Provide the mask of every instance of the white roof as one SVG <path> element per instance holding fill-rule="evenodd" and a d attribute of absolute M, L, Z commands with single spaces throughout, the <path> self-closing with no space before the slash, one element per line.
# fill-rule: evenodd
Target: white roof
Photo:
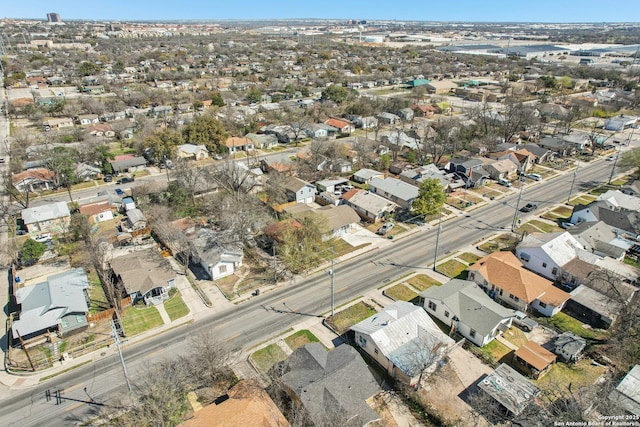
<path fill-rule="evenodd" d="M 595 201 L 604 201 L 613 207 L 620 207 L 625 209 L 630 210 L 640 211 L 640 198 L 632 195 L 625 194 L 618 190 L 609 190 L 598 197 Z"/>
<path fill-rule="evenodd" d="M 525 237 L 522 242 L 518 245 L 518 250 L 526 250 L 526 248 L 534 248 L 539 247 L 553 260 L 556 265 L 563 266 L 573 259 L 577 257 L 587 262 L 595 263 L 600 257 L 585 251 L 582 244 L 568 232 L 543 233 L 533 233 Z"/>
<path fill-rule="evenodd" d="M 70 212 L 66 203 L 67 202 L 56 202 L 49 204 L 36 207 L 23 209 L 21 213 L 22 218 L 25 224 L 32 224 L 38 222 L 67 217 L 70 216 Z"/>

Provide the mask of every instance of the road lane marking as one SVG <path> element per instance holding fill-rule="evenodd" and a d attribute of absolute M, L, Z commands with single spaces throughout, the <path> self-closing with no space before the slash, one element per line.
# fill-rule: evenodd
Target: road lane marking
<path fill-rule="evenodd" d="M 64 412 L 69 412 L 74 410 L 84 405 L 86 403 L 82 402 L 78 402 L 68 408 L 65 409 Z"/>
<path fill-rule="evenodd" d="M 84 383 L 80 383 L 70 387 L 63 390 L 64 393 L 67 393 L 79 388 L 79 387 L 83 386 Z"/>

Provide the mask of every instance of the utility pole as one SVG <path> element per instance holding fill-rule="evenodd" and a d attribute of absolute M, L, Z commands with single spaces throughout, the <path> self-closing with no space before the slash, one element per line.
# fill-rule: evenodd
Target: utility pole
<path fill-rule="evenodd" d="M 572 194 L 573 188 L 575 184 L 576 179 L 579 165 L 579 161 L 577 162 L 576 163 L 576 169 L 574 170 L 573 177 L 569 193 L 566 204 L 567 203 L 568 205 Z"/>
<path fill-rule="evenodd" d="M 436 241 L 434 258 L 433 271 L 437 273 L 437 267 L 436 269 L 438 254 L 438 250 L 440 234 L 442 227 L 441 225 L 442 221 L 442 206 L 440 209 L 440 213 L 437 230 Z"/>
<path fill-rule="evenodd" d="M 515 232 L 517 224 L 518 218 L 518 211 L 523 191 L 524 185 L 526 179 L 523 175 L 522 176 L 518 178 L 518 180 L 520 184 L 520 190 L 518 198 L 516 203 L 514 215 L 512 223 L 512 232 Z"/>
<path fill-rule="evenodd" d="M 608 183 L 609 184 L 611 184 L 612 181 L 614 176 L 616 166 L 620 153 L 620 149 L 616 150 L 616 154 L 614 158 L 613 164 L 609 178 Z"/>
<path fill-rule="evenodd" d="M 120 342 L 119 335 L 114 322 L 112 319 L 111 323 L 112 331 L 113 336 L 123 369 L 124 375 L 127 385 L 129 392 L 133 391 L 132 390 L 124 359 L 120 346 Z"/>
<path fill-rule="evenodd" d="M 334 269 L 334 254 L 332 249 L 331 254 L 332 252 L 331 259 L 331 268 L 329 272 L 330 277 L 331 295 L 331 316 L 334 316 L 335 303 L 334 284 L 334 278 L 335 274 Z"/>

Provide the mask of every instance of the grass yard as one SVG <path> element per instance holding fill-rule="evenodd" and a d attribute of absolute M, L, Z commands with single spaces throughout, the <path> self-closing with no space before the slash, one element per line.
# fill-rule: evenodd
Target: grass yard
<path fill-rule="evenodd" d="M 560 362 L 554 364 L 551 368 L 543 377 L 538 380 L 533 381 L 538 387 L 545 391 L 552 392 L 556 392 L 560 389 L 565 389 L 570 383 L 572 386 L 572 390 L 579 390 L 581 387 L 590 386 L 601 376 L 604 371 L 604 367 L 592 365 L 590 359 L 583 359 L 574 364 L 567 364 Z"/>
<path fill-rule="evenodd" d="M 538 220 L 532 220 L 527 223 L 528 224 L 533 225 L 541 231 L 546 233 L 558 231 L 561 231 L 562 229 L 556 225 L 547 223 L 547 222 L 542 221 Z"/>
<path fill-rule="evenodd" d="M 122 319 L 126 336 L 132 336 L 148 330 L 162 325 L 163 323 L 162 319 L 156 307 L 152 306 L 147 307 L 141 306 L 131 306 L 126 309 Z"/>
<path fill-rule="evenodd" d="M 298 348 L 303 346 L 306 344 L 314 342 L 319 342 L 319 340 L 311 331 L 304 329 L 306 330 L 301 330 L 289 336 L 284 339 L 285 343 L 294 351 Z"/>
<path fill-rule="evenodd" d="M 227 299 L 232 300 L 238 296 L 235 290 L 235 284 L 241 279 L 235 274 L 234 274 L 218 279 L 215 282 L 216 285 L 225 296 Z"/>
<path fill-rule="evenodd" d="M 464 261 L 469 264 L 472 264 L 478 261 L 481 257 L 475 254 L 467 252 L 460 254 L 456 257 Z"/>
<path fill-rule="evenodd" d="M 437 271 L 451 278 L 455 278 L 467 269 L 467 265 L 460 262 L 454 259 L 450 260 L 445 262 L 437 266 Z"/>
<path fill-rule="evenodd" d="M 423 291 L 427 289 L 432 286 L 440 286 L 442 283 L 425 274 L 418 274 L 413 276 L 406 280 L 406 282 L 419 291 Z"/>
<path fill-rule="evenodd" d="M 361 245 L 355 246 L 352 245 L 340 238 L 336 238 L 338 239 L 333 239 L 329 241 L 329 246 L 333 249 L 334 253 L 333 256 L 336 258 L 370 245 L 370 243 L 365 243 Z M 328 259 L 330 259 L 328 251 L 327 253 Z"/>
<path fill-rule="evenodd" d="M 168 300 L 164 302 L 164 305 L 168 315 L 172 321 L 185 316 L 189 313 L 189 309 L 183 300 L 181 294 L 178 292 Z"/>
<path fill-rule="evenodd" d="M 251 356 L 252 360 L 258 369 L 262 372 L 266 374 L 274 365 L 280 362 L 285 360 L 287 356 L 285 352 L 275 343 L 273 343 L 255 352 Z"/>
<path fill-rule="evenodd" d="M 399 284 L 385 290 L 384 293 L 391 298 L 396 301 L 400 300 L 401 301 L 411 301 L 419 295 L 404 284 Z"/>
<path fill-rule="evenodd" d="M 607 339 L 608 334 L 604 331 L 591 329 L 592 328 L 585 328 L 582 322 L 570 316 L 563 312 L 561 312 L 550 318 L 541 318 L 541 320 L 556 328 L 562 332 L 569 331 L 586 339 L 599 340 Z"/>
<path fill-rule="evenodd" d="M 334 316 L 328 316 L 325 321 L 340 335 L 346 332 L 350 327 L 371 316 L 376 313 L 375 309 L 362 301 L 334 314 Z"/>
<path fill-rule="evenodd" d="M 521 233 L 525 232 L 528 234 L 539 232 L 541 231 L 536 227 L 528 222 L 524 224 L 523 224 L 516 229 L 516 232 Z"/>
<path fill-rule="evenodd" d="M 523 331 L 513 326 L 503 333 L 503 338 L 518 347 L 520 347 L 525 344 L 528 340 L 526 336 Z"/>
<path fill-rule="evenodd" d="M 588 193 L 595 196 L 600 196 L 600 195 L 605 193 L 610 190 L 616 190 L 618 186 L 605 184 L 601 186 L 591 189 Z"/>
<path fill-rule="evenodd" d="M 578 205 L 579 204 L 586 205 L 592 202 L 597 199 L 597 197 L 588 195 L 582 195 L 577 197 L 570 200 L 568 204 L 572 206 Z"/>
<path fill-rule="evenodd" d="M 489 361 L 494 366 L 502 362 L 505 362 L 513 351 L 505 345 L 494 339 L 483 347 L 474 349 L 479 352 L 485 360 Z"/>
<path fill-rule="evenodd" d="M 515 246 L 518 240 L 516 236 L 511 234 L 503 234 L 493 239 L 478 246 L 478 249 L 488 253 L 492 253 L 496 251 L 503 250 L 511 248 Z"/>

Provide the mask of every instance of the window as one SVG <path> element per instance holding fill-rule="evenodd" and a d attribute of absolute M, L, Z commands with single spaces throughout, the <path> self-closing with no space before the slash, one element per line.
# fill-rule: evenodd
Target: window
<path fill-rule="evenodd" d="M 359 344 L 362 347 L 366 347 L 366 342 L 367 344 L 366 338 L 360 335 L 358 338 Z"/>
<path fill-rule="evenodd" d="M 542 265 L 543 268 L 546 268 L 547 267 L 547 263 L 545 262 L 543 262 Z"/>
<path fill-rule="evenodd" d="M 558 269 L 557 267 L 553 267 L 552 272 L 552 273 L 554 276 L 557 275 Z"/>
<path fill-rule="evenodd" d="M 519 256 L 521 260 L 525 262 L 529 262 L 530 258 L 531 257 L 527 254 L 523 252 L 522 254 L 521 252 Z"/>
<path fill-rule="evenodd" d="M 546 308 L 547 306 L 547 304 L 541 301 L 539 301 L 539 306 L 542 308 Z"/>
<path fill-rule="evenodd" d="M 447 319 L 450 315 L 451 314 L 447 311 L 445 311 L 444 314 Z"/>
<path fill-rule="evenodd" d="M 227 266 L 225 265 L 220 265 L 219 268 L 219 273 L 226 273 L 227 271 Z"/>
<path fill-rule="evenodd" d="M 474 329 L 470 329 L 470 330 L 469 334 L 471 338 L 475 338 L 476 336 L 476 331 Z"/>
<path fill-rule="evenodd" d="M 470 280 L 474 280 L 475 278 L 475 274 L 474 272 L 470 272 L 469 274 L 469 278 Z"/>
<path fill-rule="evenodd" d="M 379 354 L 379 350 L 376 348 L 375 347 L 374 352 L 375 354 Z"/>
<path fill-rule="evenodd" d="M 434 302 L 430 301 L 428 303 L 428 308 L 433 311 L 436 311 L 437 307 L 437 306 Z"/>
<path fill-rule="evenodd" d="M 519 298 L 511 294 L 510 293 L 509 298 L 510 298 L 514 300 L 515 301 L 519 301 Z"/>

